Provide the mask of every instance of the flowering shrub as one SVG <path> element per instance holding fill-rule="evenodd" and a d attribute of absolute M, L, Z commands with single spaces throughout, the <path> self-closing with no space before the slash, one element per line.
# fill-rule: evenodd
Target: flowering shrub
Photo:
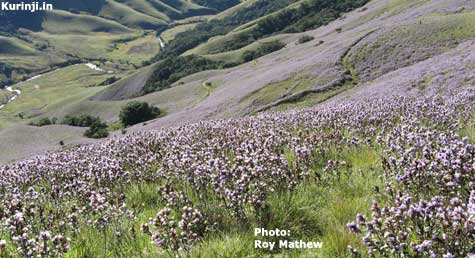
<path fill-rule="evenodd" d="M 371 218 L 359 215 L 357 221 L 348 225 L 353 232 L 362 234 L 370 255 L 394 256 L 441 255 L 461 257 L 473 251 L 473 193 L 474 148 L 468 141 L 457 136 L 456 130 L 469 123 L 473 110 L 474 91 L 466 90 L 449 98 L 410 98 L 381 99 L 283 112 L 270 112 L 244 118 L 203 122 L 151 132 L 138 132 L 97 145 L 81 146 L 0 167 L 0 254 L 5 256 L 44 257 L 60 257 L 71 249 L 85 225 L 105 234 L 112 229 L 118 236 L 128 228 L 120 229 L 116 226 L 123 220 L 131 221 L 128 230 L 133 231 L 137 223 L 142 224 L 142 230 L 157 248 L 165 249 L 175 254 L 190 250 L 193 244 L 205 238 L 210 225 L 219 229 L 218 219 L 209 208 L 200 206 L 197 200 L 212 200 L 239 224 L 254 218 L 263 222 L 268 212 L 268 196 L 275 192 L 291 192 L 302 182 L 322 183 L 328 178 L 339 178 L 342 173 L 350 169 L 351 164 L 328 156 L 331 150 L 341 151 L 345 146 L 354 148 L 365 147 L 382 149 L 384 173 L 387 185 L 388 203 L 374 204 Z M 157 215 L 145 224 L 139 222 L 141 208 L 136 204 L 130 204 L 127 192 L 130 186 L 156 185 L 152 193 Z"/>
<path fill-rule="evenodd" d="M 171 208 L 164 208 L 158 212 L 155 218 L 150 221 L 149 224 L 143 224 L 141 227 L 143 232 L 149 235 L 151 235 L 152 241 L 155 245 L 172 250 L 177 257 L 179 251 L 184 250 L 189 251 L 192 244 L 199 240 L 205 232 L 206 228 L 206 224 L 201 212 L 196 209 L 186 206 L 182 208 L 182 213 L 180 218 L 173 214 Z M 155 228 L 155 231 L 151 230 L 151 226 Z"/>
<path fill-rule="evenodd" d="M 385 141 L 380 142 L 387 150 L 384 156 L 383 165 L 390 200 L 386 206 L 382 207 L 375 201 L 372 206 L 370 219 L 358 214 L 356 222 L 347 224 L 349 230 L 358 234 L 363 234 L 362 240 L 368 247 L 369 256 L 398 257 L 473 257 L 475 250 L 475 149 L 468 138 L 460 138 L 454 130 L 467 123 L 462 120 L 472 117 L 473 107 L 469 105 L 465 107 L 469 110 L 462 119 L 453 118 L 460 107 L 455 100 L 451 100 L 452 109 L 442 109 L 440 114 L 430 111 L 430 115 L 437 119 L 433 122 L 424 124 L 418 121 L 397 126 L 388 133 Z M 464 99 L 473 99 L 473 96 L 459 96 Z M 427 104 L 422 110 L 431 110 Z"/>

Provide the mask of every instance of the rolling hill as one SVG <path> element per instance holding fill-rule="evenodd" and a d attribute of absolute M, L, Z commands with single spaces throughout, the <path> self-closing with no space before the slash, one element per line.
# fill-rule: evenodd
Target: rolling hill
<path fill-rule="evenodd" d="M 0 79 L 10 87 L 0 90 L 0 164 L 0 257 L 306 257 L 329 258 L 418 257 L 473 257 L 475 237 L 475 2 L 471 0 L 254 0 L 243 1 L 185 0 L 83 0 L 57 2 L 57 10 L 37 14 L 30 24 L 5 22 L 0 35 Z M 95 129 L 106 139 L 88 138 Z M 125 117 L 141 121 L 132 126 L 125 121 Z"/>
<path fill-rule="evenodd" d="M 215 14 L 222 10 L 240 3 L 235 1 L 201 1 L 197 3 L 181 0 L 153 1 L 131 0 L 93 0 L 61 1 L 53 0 L 48 2 L 54 5 L 54 11 L 20 12 L 12 12 L 4 11 L 0 12 L 1 23 L 0 28 L 0 36 L 10 39 L 2 46 L 12 50 L 5 54 L 0 51 L 0 61 L 2 65 L 9 67 L 14 73 L 3 74 L 0 85 L 23 80 L 23 79 L 73 63 L 98 60 L 118 62 L 130 69 L 140 66 L 158 53 L 158 47 L 151 50 L 149 44 L 159 44 L 158 39 L 147 37 L 146 41 L 139 38 L 165 30 L 177 21 L 195 17 Z M 148 51 L 140 51 L 141 47 L 134 41 L 138 39 Z M 135 45 L 134 50 L 126 49 L 127 45 Z M 19 53 L 19 58 L 14 57 L 15 53 Z M 16 0 L 9 3 L 21 3 Z M 24 51 L 28 48 L 28 55 Z"/>
<path fill-rule="evenodd" d="M 19 37 L 3 36 L 4 46 L 17 55 L 1 57 L 7 65 L 3 68 L 6 74 L 24 78 L 18 71 L 12 72 L 12 63 L 26 71 L 34 66 L 37 71 L 44 71 L 39 63 L 52 68 L 51 62 L 66 63 L 72 59 L 76 62 L 95 62 L 106 71 L 114 71 L 114 76 L 100 71 L 91 79 L 84 79 L 96 72 L 77 67 L 66 69 L 62 79 L 73 91 L 62 89 L 54 73 L 48 73 L 30 82 L 18 84 L 14 87 L 25 90 L 17 103 L 12 103 L 0 112 L 3 128 L 29 123 L 45 117 L 62 119 L 66 115 L 86 114 L 99 116 L 110 124 L 116 124 L 121 106 L 132 100 L 145 101 L 161 108 L 167 115 L 151 122 L 131 127 L 130 131 L 155 129 L 213 118 L 226 118 L 246 115 L 267 110 L 282 110 L 305 107 L 346 98 L 351 95 L 368 94 L 366 88 L 374 89 L 374 94 L 384 94 L 386 86 L 376 90 L 375 85 L 388 85 L 391 80 L 402 80 L 408 89 L 397 88 L 393 92 L 432 93 L 454 73 L 466 73 L 456 78 L 460 85 L 471 85 L 474 79 L 467 75 L 472 68 L 470 56 L 460 62 L 458 72 L 441 64 L 440 71 L 427 70 L 430 62 L 442 62 L 444 54 L 451 53 L 458 57 L 470 53 L 459 46 L 473 40 L 473 4 L 469 1 L 441 2 L 381 0 L 373 1 L 349 13 L 338 13 L 332 20 L 314 21 L 311 14 L 305 13 L 284 29 L 269 34 L 265 33 L 258 39 L 237 49 L 224 47 L 239 35 L 255 31 L 255 27 L 269 17 L 278 17 L 290 9 L 300 8 L 305 1 L 286 1 L 271 2 L 261 1 L 229 2 L 229 8 L 213 16 L 196 16 L 191 19 L 175 20 L 161 12 L 159 8 L 153 9 L 142 1 L 115 1 L 118 6 L 136 11 L 168 24 L 162 35 L 166 42 L 165 48 L 160 50 L 153 31 L 137 28 L 100 15 L 105 9 L 82 9 L 79 5 L 73 7 L 81 11 L 54 11 L 47 14 L 40 31 L 28 30 Z M 192 54 L 210 60 L 214 69 L 176 78 L 176 82 L 156 92 L 144 94 L 144 89 L 164 58 L 188 57 Z M 286 47 L 247 63 L 243 56 L 260 52 L 263 45 L 278 41 Z M 319 28 L 299 32 L 292 29 L 306 19 Z M 428 74 L 421 78 L 401 75 L 401 71 L 416 71 L 419 66 Z M 51 93 L 38 94 L 28 89 L 35 86 L 50 85 Z M 56 105 L 32 104 L 44 102 L 52 94 L 57 98 Z M 96 86 L 112 77 L 120 79 L 107 86 Z M 67 20 L 84 26 L 54 26 Z M 50 45 L 41 52 L 37 48 L 41 41 Z M 43 149 L 59 148 L 48 143 Z M 183 5 L 174 3 L 166 6 L 176 8 Z M 104 0 L 102 7 L 114 3 Z M 123 16 L 128 19 L 140 16 Z M 304 36 L 310 39 L 301 43 Z M 142 62 L 156 60 L 153 64 Z M 66 96 L 71 92 L 77 92 L 72 96 Z"/>

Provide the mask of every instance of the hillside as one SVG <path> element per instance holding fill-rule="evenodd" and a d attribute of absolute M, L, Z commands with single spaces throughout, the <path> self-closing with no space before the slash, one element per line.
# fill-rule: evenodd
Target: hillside
<path fill-rule="evenodd" d="M 0 219 L 12 224 L 12 218 L 26 222 L 12 225 L 14 238 L 30 225 L 35 227 L 22 235 L 38 235 L 44 249 L 21 245 L 6 234 L 0 234 L 0 238 L 5 238 L 3 253 L 10 254 L 53 252 L 58 256 L 89 257 L 107 257 L 117 255 L 131 257 L 236 257 L 274 255 L 284 255 L 292 257 L 349 257 L 356 253 L 368 258 L 375 253 L 384 257 L 394 254 L 438 255 L 456 253 L 464 257 L 473 249 L 474 234 L 458 234 L 471 220 L 473 193 L 473 169 L 474 160 L 473 101 L 475 95 L 474 88 L 451 92 L 452 97 L 434 98 L 383 97 L 361 102 L 348 101 L 343 104 L 322 106 L 296 111 L 262 113 L 254 117 L 209 121 L 172 128 L 131 134 L 102 143 L 72 148 L 0 168 L 3 199 L 12 205 Z M 287 241 L 310 241 L 323 243 L 322 248 L 295 249 L 283 246 L 273 250 L 256 248 L 256 241 L 273 241 L 283 238 L 254 233 L 254 228 L 288 229 Z M 394 228 L 403 236 L 411 234 L 411 239 L 401 237 L 398 241 L 406 248 L 383 247 L 395 241 L 382 230 L 374 230 L 375 226 L 387 230 Z M 434 232 L 446 232 L 447 240 L 426 244 Z M 30 204 L 27 212 L 14 204 L 24 201 Z M 427 231 L 410 232 L 412 225 L 423 226 Z M 451 220 L 450 224 L 438 219 L 438 215 Z M 458 240 L 468 242 L 469 246 L 459 246 Z M 449 216 L 455 208 L 460 217 Z M 19 194 L 17 186 L 29 189 Z M 432 175 L 424 174 L 425 169 L 431 169 Z M 48 226 L 41 223 L 48 216 Z M 466 166 L 460 171 L 460 162 Z"/>
<path fill-rule="evenodd" d="M 428 65 L 435 67 L 440 66 L 440 70 L 434 72 L 433 78 L 451 78 L 450 74 L 456 72 L 443 56 L 451 56 L 460 68 L 459 76 L 452 76 L 464 84 L 450 83 L 454 88 L 473 83 L 470 52 L 474 50 L 471 45 L 459 45 L 474 39 L 474 34 L 469 32 L 474 4 L 464 1 L 427 3 L 423 1 L 409 3 L 392 1 L 372 1 L 364 8 L 346 15 L 341 19 L 317 30 L 291 35 L 284 39 L 287 45 L 284 49 L 250 63 L 209 75 L 193 76 L 200 79 L 181 80 L 176 86 L 193 88 L 201 82 L 206 81 L 216 85 L 212 93 L 203 101 L 161 119 L 155 123 L 150 123 L 144 128 L 148 129 L 208 118 L 221 118 L 249 114 L 259 110 L 287 108 L 288 106 L 299 107 L 311 106 L 349 89 L 353 92 L 362 91 L 374 84 L 374 77 L 380 78 L 388 86 L 399 87 L 399 83 L 393 84 L 394 74 L 388 74 L 412 65 L 417 72 L 417 67 Z M 423 78 L 416 72 L 414 77 L 404 78 L 418 90 L 418 85 L 423 83 L 424 79 L 435 87 L 442 87 L 446 79 L 440 81 Z M 313 36 L 314 40 L 300 45 L 297 41 L 303 35 Z M 392 93 L 388 88 L 384 88 L 381 95 Z M 463 63 L 455 61 L 469 54 Z M 365 71 L 372 72 L 372 77 L 366 78 Z M 431 92 L 431 87 L 422 86 L 426 91 Z M 373 44 L 379 48 L 369 50 Z M 383 72 L 378 72 L 378 68 L 384 68 Z M 426 32 L 437 29 L 436 33 Z M 427 39 L 427 33 L 433 37 Z M 410 6 L 410 11 L 404 11 Z M 400 72 L 402 79 L 405 75 Z M 401 31 L 396 33 L 394 29 Z"/>
<path fill-rule="evenodd" d="M 78 79 L 91 73 L 81 69 L 79 76 L 68 76 L 62 79 L 78 88 L 79 95 L 68 97 L 63 95 L 69 91 L 57 91 L 58 105 L 32 105 L 27 103 L 41 103 L 45 99 L 32 91 L 25 91 L 19 103 L 12 103 L 0 112 L 1 118 L 0 126 L 5 127 L 28 123 L 46 117 L 62 119 L 65 115 L 76 114 L 98 115 L 110 124 L 117 123 L 119 110 L 126 103 L 133 100 L 145 101 L 164 110 L 167 115 L 153 122 L 133 127 L 129 130 L 147 130 L 199 121 L 203 119 L 235 117 L 270 109 L 281 110 L 311 106 L 341 94 L 335 101 L 346 96 L 365 94 L 370 91 L 385 93 L 394 78 L 402 79 L 407 88 L 388 92 L 431 93 L 450 77 L 451 73 L 461 74 L 454 77 L 464 85 L 470 85 L 474 79 L 470 77 L 470 56 L 463 62 L 453 60 L 459 68 L 458 72 L 445 64 L 446 57 L 455 58 L 468 54 L 472 48 L 463 49 L 463 43 L 474 39 L 471 32 L 473 4 L 465 1 L 428 3 L 424 1 L 411 2 L 389 1 L 373 1 L 364 7 L 345 15 L 326 26 L 301 33 L 276 33 L 239 49 L 201 56 L 211 61 L 209 68 L 219 68 L 183 77 L 166 89 L 144 95 L 143 90 L 160 61 L 154 65 L 135 70 L 125 63 L 105 63 L 101 66 L 106 70 L 112 70 L 120 80 L 106 87 L 91 87 L 113 76 L 104 74 L 86 81 Z M 136 62 L 159 51 L 148 46 L 154 35 L 148 35 L 149 39 L 139 37 L 126 43 L 117 42 L 117 49 L 112 51 L 102 48 L 110 42 L 109 36 L 100 38 L 94 31 L 93 36 L 54 34 L 55 41 L 62 43 L 55 48 L 78 55 L 101 56 L 121 61 L 121 56 L 131 59 L 130 51 L 134 52 Z M 236 33 L 233 29 L 242 30 L 240 24 L 252 23 L 254 16 L 241 20 L 242 15 L 256 9 L 253 1 L 247 1 L 227 10 L 208 20 L 218 19 L 225 22 L 212 22 L 204 27 L 232 23 L 230 34 Z M 268 43 L 277 41 L 286 44 L 285 48 L 253 61 L 229 68 L 226 63 L 242 63 L 244 54 L 255 52 Z M 162 55 L 183 52 L 181 42 L 190 42 L 187 38 L 191 31 L 184 28 L 185 34 L 170 39 Z M 43 76 L 42 81 L 18 84 L 19 89 L 46 84 L 54 86 L 56 80 L 54 73 Z M 198 52 L 225 35 L 214 36 L 190 50 Z M 421 76 L 417 72 L 419 67 L 431 66 L 441 68 Z M 119 31 L 118 38 L 140 36 L 134 32 Z M 53 34 L 42 32 L 32 32 L 38 38 L 49 39 Z M 402 68 L 414 70 L 414 76 L 404 76 Z M 297 43 L 304 36 L 310 36 L 314 39 L 304 43 Z M 273 13 L 273 7 L 266 11 L 264 7 L 259 9 L 267 16 L 269 12 Z M 72 49 L 72 42 L 88 42 Z M 60 147 L 47 144 L 42 147 L 48 149 Z M 385 85 L 383 89 L 374 90 L 375 85 Z M 95 44 L 94 50 L 81 47 Z M 26 44 L 19 49 L 31 49 L 31 45 Z M 292 6 L 299 6 L 300 2 L 292 2 Z M 44 52 L 40 52 L 38 58 L 43 59 Z M 48 53 L 48 58 L 59 58 Z M 7 153 L 5 159 L 14 158 Z M 283 12 L 278 7 L 276 14 Z M 456 87 L 460 86 L 456 83 L 450 83 Z"/>
<path fill-rule="evenodd" d="M 137 46 L 134 51 L 128 51 L 127 45 L 136 45 L 135 41 L 145 35 L 155 34 L 168 28 L 178 21 L 196 17 L 214 14 L 240 3 L 237 1 L 215 1 L 201 0 L 196 3 L 182 0 L 153 1 L 131 0 L 118 1 L 110 0 L 92 0 L 62 1 L 52 0 L 47 2 L 54 5 L 54 11 L 18 12 L 0 11 L 0 17 L 2 24 L 0 28 L 0 36 L 9 38 L 8 44 L 2 48 L 17 48 L 5 53 L 0 48 L 0 64 L 7 66 L 12 72 L 4 73 L 0 81 L 0 86 L 20 81 L 59 67 L 63 67 L 73 63 L 93 61 L 120 63 L 124 69 L 134 69 L 148 61 L 159 52 L 159 41 L 155 38 L 141 39 L 141 43 L 147 45 L 154 44 L 158 46 L 152 51 L 140 51 L 141 46 Z M 28 53 L 23 52 L 27 47 L 31 48 Z M 16 0 L 9 3 L 19 3 L 22 1 Z"/>
<path fill-rule="evenodd" d="M 57 2 L 56 10 L 36 14 L 29 24 L 10 22 L 0 28 L 0 80 L 10 86 L 0 91 L 0 234 L 0 257 L 315 257 L 320 258 L 473 257 L 475 238 L 475 1 L 465 0 L 336 0 L 225 0 L 81 0 Z M 130 126 L 124 120 L 127 113 L 135 118 L 143 116 L 145 102 L 155 114 Z M 86 132 L 95 128 L 103 131 L 105 139 L 91 139 Z M 86 120 L 99 120 L 83 128 Z"/>

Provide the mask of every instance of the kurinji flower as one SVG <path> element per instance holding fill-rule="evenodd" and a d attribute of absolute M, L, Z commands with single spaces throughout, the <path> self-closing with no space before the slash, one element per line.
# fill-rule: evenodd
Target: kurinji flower
<path fill-rule="evenodd" d="M 0 250 L 5 250 L 7 248 L 7 244 L 6 240 L 0 240 Z"/>
<path fill-rule="evenodd" d="M 44 231 L 40 233 L 40 237 L 41 239 L 46 241 L 50 239 L 51 237 L 51 236 L 50 232 L 46 231 Z"/>
<path fill-rule="evenodd" d="M 396 126 L 386 138 L 385 144 L 388 148 L 384 161 L 385 177 L 390 190 L 388 206 L 379 208 L 376 202 L 373 202 L 371 219 L 362 220 L 359 214 L 356 218 L 356 226 L 351 226 L 350 231 L 355 232 L 354 228 L 358 227 L 365 235 L 361 240 L 368 246 L 370 254 L 379 253 L 382 257 L 407 256 L 410 251 L 405 247 L 410 246 L 415 252 L 432 257 L 455 257 L 451 250 L 457 250 L 457 254 L 463 257 L 468 256 L 473 244 L 460 245 L 461 242 L 474 243 L 475 238 L 474 201 L 474 186 L 475 176 L 473 166 L 475 162 L 473 148 L 466 138 L 461 139 L 450 130 L 460 125 L 449 116 L 445 117 L 440 114 L 432 113 L 438 121 L 433 124 L 437 126 L 443 122 L 448 131 L 437 131 L 444 127 L 430 128 L 421 127 L 417 122 L 406 125 Z M 456 113 L 448 108 L 444 114 Z M 397 189 L 395 195 L 391 194 L 393 189 Z M 425 104 L 424 109 L 433 107 Z"/>
<path fill-rule="evenodd" d="M 356 233 L 360 233 L 361 231 L 355 223 L 349 223 L 348 222 L 347 227 L 351 232 Z"/>
<path fill-rule="evenodd" d="M 149 236 L 154 244 L 173 250 L 187 250 L 206 235 L 209 222 L 206 214 L 198 210 L 192 200 L 210 196 L 238 222 L 245 222 L 251 216 L 261 219 L 269 205 L 268 198 L 274 192 L 290 192 L 303 182 L 322 182 L 343 177 L 353 170 L 351 162 L 340 157 L 328 158 L 327 154 L 336 147 L 339 152 L 345 148 L 376 148 L 381 157 L 385 190 L 376 189 L 377 194 L 386 197 L 385 202 L 374 201 L 367 217 L 358 213 L 355 223 L 348 223 L 348 229 L 357 234 L 363 233 L 362 241 L 368 246 L 368 252 L 385 257 L 402 256 L 408 252 L 419 251 L 425 256 L 441 256 L 457 250 L 459 254 L 467 254 L 474 249 L 470 244 L 454 244 L 474 242 L 474 190 L 475 174 L 474 149 L 467 138 L 461 139 L 455 132 L 469 122 L 473 109 L 474 91 L 468 89 L 449 97 L 412 99 L 404 97 L 374 99 L 337 105 L 320 105 L 312 108 L 283 112 L 267 112 L 252 116 L 235 119 L 208 121 L 155 131 L 135 133 L 95 145 L 86 145 L 56 152 L 0 167 L 0 222 L 11 237 L 6 239 L 14 251 L 13 256 L 42 256 L 37 250 L 48 251 L 50 256 L 59 257 L 70 249 L 70 239 L 74 241 L 81 229 L 78 225 L 87 224 L 103 232 L 115 232 L 114 224 L 122 220 L 134 222 L 141 207 L 129 207 L 123 186 L 156 185 L 158 201 L 163 204 L 154 218 L 142 226 L 142 231 Z M 316 160 L 326 166 L 326 170 L 315 169 Z M 37 247 L 45 242 L 49 249 Z M 41 182 L 48 182 L 48 188 L 43 187 Z"/>

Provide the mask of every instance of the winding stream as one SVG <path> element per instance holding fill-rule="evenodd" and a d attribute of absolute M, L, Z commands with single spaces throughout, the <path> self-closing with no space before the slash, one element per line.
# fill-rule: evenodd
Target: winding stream
<path fill-rule="evenodd" d="M 0 105 L 0 109 L 4 108 L 6 104 L 7 104 L 13 101 L 21 94 L 21 90 L 17 89 L 14 89 L 10 86 L 6 87 L 5 89 L 10 92 L 14 92 L 14 95 L 8 99 L 7 103 L 3 104 Z"/>
<path fill-rule="evenodd" d="M 165 48 L 165 44 L 161 36 L 159 36 L 161 35 L 157 36 L 159 43 L 160 48 L 163 50 Z"/>

